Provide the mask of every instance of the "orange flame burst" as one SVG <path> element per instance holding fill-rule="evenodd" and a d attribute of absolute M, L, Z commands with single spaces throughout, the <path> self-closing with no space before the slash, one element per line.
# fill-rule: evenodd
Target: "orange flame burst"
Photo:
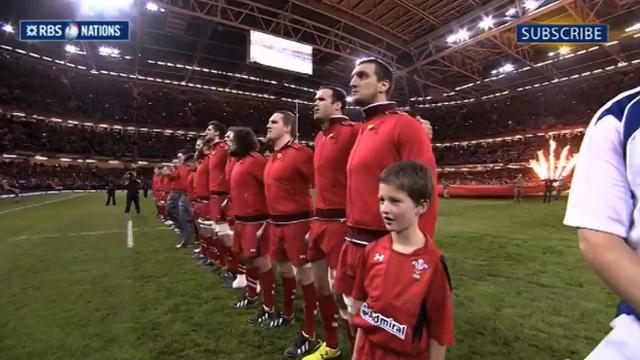
<path fill-rule="evenodd" d="M 531 160 L 529 165 L 535 172 L 541 180 L 551 179 L 556 180 L 562 179 L 570 174 L 575 165 L 577 158 L 575 153 L 570 157 L 568 157 L 570 149 L 569 145 L 565 146 L 562 150 L 559 158 L 557 160 L 555 157 L 556 142 L 550 139 L 549 144 L 549 153 L 547 158 L 542 150 L 537 152 L 537 159 Z"/>

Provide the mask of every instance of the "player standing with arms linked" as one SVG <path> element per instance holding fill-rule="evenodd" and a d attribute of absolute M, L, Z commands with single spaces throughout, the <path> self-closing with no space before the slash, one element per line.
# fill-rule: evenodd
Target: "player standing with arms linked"
<path fill-rule="evenodd" d="M 341 353 L 339 348 L 337 322 L 338 312 L 331 285 L 334 279 L 340 253 L 348 228 L 346 224 L 346 191 L 347 185 L 346 172 L 347 160 L 358 134 L 359 125 L 350 121 L 343 113 L 347 104 L 345 91 L 331 86 L 320 87 L 316 93 L 313 110 L 314 122 L 322 129 L 316 136 L 314 143 L 315 210 L 314 219 L 311 224 L 308 251 L 308 259 L 312 264 L 314 282 L 319 298 L 319 309 L 324 328 L 325 341 L 314 353 L 307 356 L 303 360 L 319 360 L 337 358 Z"/>
<path fill-rule="evenodd" d="M 585 360 L 621 360 L 640 359 L 640 203 L 638 199 L 640 195 L 640 86 L 617 96 L 602 107 L 594 116 L 586 131 L 572 183 L 564 223 L 578 229 L 578 239 L 581 252 L 591 266 L 602 279 L 621 299 L 617 309 L 617 317 L 610 323 L 613 329 Z"/>
<path fill-rule="evenodd" d="M 274 150 L 266 165 L 264 175 L 265 191 L 271 224 L 272 259 L 279 264 L 279 270 L 282 281 L 283 309 L 281 314 L 275 314 L 262 323 L 264 327 L 273 328 L 289 324 L 294 320 L 294 301 L 297 282 L 303 289 L 304 321 L 300 337 L 285 352 L 285 356 L 294 357 L 305 355 L 320 346 L 320 341 L 315 338 L 315 315 L 317 298 L 310 264 L 307 259 L 307 242 L 305 238 L 309 232 L 312 215 L 312 200 L 310 192 L 314 180 L 313 169 L 313 152 L 296 141 L 297 129 L 297 119 L 293 113 L 284 110 L 275 112 L 267 123 L 267 140 L 273 143 Z"/>
<path fill-rule="evenodd" d="M 429 137 L 426 130 L 418 120 L 398 110 L 395 103 L 388 101 L 393 85 L 393 74 L 391 69 L 379 60 L 371 58 L 359 61 L 352 73 L 351 83 L 353 103 L 361 107 L 365 115 L 365 122 L 361 128 L 358 137 L 349 157 L 347 165 L 347 222 L 349 233 L 341 252 L 336 275 L 336 291 L 344 295 L 346 304 L 350 311 L 351 296 L 356 275 L 357 267 L 367 245 L 388 233 L 378 210 L 378 187 L 379 177 L 383 170 L 394 163 L 403 160 L 415 160 L 423 164 L 431 171 L 432 183 L 437 185 L 436 165 Z M 438 210 L 438 196 L 431 194 L 430 205 L 419 219 L 419 227 L 429 238 L 433 238 Z"/>

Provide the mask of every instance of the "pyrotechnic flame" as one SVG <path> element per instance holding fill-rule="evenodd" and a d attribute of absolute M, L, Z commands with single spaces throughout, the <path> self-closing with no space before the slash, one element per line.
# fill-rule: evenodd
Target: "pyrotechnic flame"
<path fill-rule="evenodd" d="M 543 150 L 537 151 L 537 159 L 531 160 L 529 165 L 535 172 L 541 180 L 551 179 L 556 180 L 562 179 L 570 174 L 575 165 L 576 160 L 576 156 L 575 154 L 568 158 L 570 148 L 569 144 L 562 149 L 559 159 L 555 158 L 556 141 L 550 140 L 549 143 L 549 155 L 546 157 Z"/>

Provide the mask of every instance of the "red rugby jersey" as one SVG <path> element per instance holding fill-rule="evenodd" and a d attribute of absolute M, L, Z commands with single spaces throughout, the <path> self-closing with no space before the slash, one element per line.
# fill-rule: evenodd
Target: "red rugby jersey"
<path fill-rule="evenodd" d="M 179 165 L 174 168 L 168 176 L 169 182 L 170 180 L 169 186 L 169 190 L 180 190 L 185 192 L 189 192 L 189 185 L 188 180 L 190 172 L 189 168 L 185 165 Z"/>
<path fill-rule="evenodd" d="M 229 184 L 227 180 L 225 172 L 228 156 L 228 147 L 224 142 L 220 141 L 214 143 L 208 155 L 209 163 L 209 193 L 229 193 Z"/>
<path fill-rule="evenodd" d="M 253 152 L 241 159 L 235 158 L 233 169 L 230 180 L 231 189 L 230 193 L 235 216 L 245 216 L 268 215 L 265 193 L 265 188 L 263 178 L 267 161 L 260 153 Z"/>
<path fill-rule="evenodd" d="M 329 126 L 317 134 L 314 143 L 315 150 L 314 155 L 315 197 L 315 209 L 346 209 L 346 199 L 347 179 L 346 168 L 349 155 L 358 135 L 360 124 L 354 123 L 344 116 L 331 117 Z"/>
<path fill-rule="evenodd" d="M 361 328 L 364 336 L 381 347 L 406 356 L 428 355 L 428 339 L 435 339 L 440 345 L 450 346 L 455 343 L 453 327 L 452 293 L 450 280 L 444 257 L 428 237 L 425 246 L 409 254 L 400 253 L 392 248 L 392 236 L 388 235 L 367 246 L 363 259 L 358 268 L 352 297 L 365 303 L 353 318 L 354 326 Z"/>
<path fill-rule="evenodd" d="M 189 199 L 194 200 L 197 198 L 195 191 L 195 185 L 194 180 L 195 182 L 195 172 L 190 170 L 188 176 L 188 195 Z"/>
<path fill-rule="evenodd" d="M 424 164 L 431 170 L 434 187 L 437 183 L 436 163 L 432 150 L 430 141 L 420 123 L 414 118 L 397 110 L 395 103 L 377 103 L 363 109 L 367 121 L 362 126 L 347 163 L 347 222 L 349 226 L 379 231 L 386 230 L 379 211 L 378 193 L 379 185 L 379 178 L 382 171 L 392 164 L 402 160 L 415 160 Z M 435 190 L 428 210 L 420 219 L 419 228 L 432 238 L 434 234 L 438 208 L 438 198 Z"/>
<path fill-rule="evenodd" d="M 265 192 L 267 200 L 268 209 L 270 215 L 286 215 L 299 214 L 312 211 L 312 201 L 310 190 L 313 184 L 313 155 L 312 151 L 299 143 L 292 141 L 273 153 L 267 162 L 264 173 Z"/>
<path fill-rule="evenodd" d="M 194 183 L 195 195 L 199 198 L 209 197 L 209 157 L 207 153 L 200 161 L 196 169 Z"/>

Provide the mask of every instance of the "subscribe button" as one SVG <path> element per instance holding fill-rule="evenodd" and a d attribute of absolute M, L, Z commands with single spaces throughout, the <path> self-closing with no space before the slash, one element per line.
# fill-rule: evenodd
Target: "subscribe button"
<path fill-rule="evenodd" d="M 604 24 L 518 24 L 516 27 L 516 41 L 519 43 L 604 43 L 608 42 L 608 25 Z"/>

